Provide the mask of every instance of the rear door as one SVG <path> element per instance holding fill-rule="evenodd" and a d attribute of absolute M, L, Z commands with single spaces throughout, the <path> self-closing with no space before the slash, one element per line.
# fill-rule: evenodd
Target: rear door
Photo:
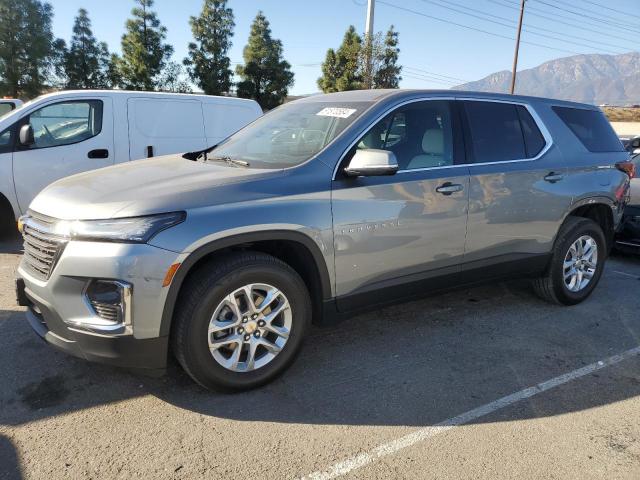
<path fill-rule="evenodd" d="M 560 150 L 553 145 L 553 140 L 533 109 L 523 104 L 494 101 L 469 99 L 461 102 L 466 135 L 467 157 L 470 161 L 469 218 L 463 270 L 468 270 L 518 260 L 531 259 L 533 268 L 537 267 L 536 259 L 550 251 L 556 234 L 572 199 L 564 185 L 567 170 Z"/>
<path fill-rule="evenodd" d="M 129 99 L 127 107 L 128 113 L 130 152 L 130 161 L 150 157 L 206 149 L 206 141 L 201 101 L 194 99 L 171 99 L 134 97 Z"/>
<path fill-rule="evenodd" d="M 35 196 L 45 187 L 56 180 L 78 173 L 108 166 L 114 164 L 113 147 L 113 125 L 112 100 L 108 97 L 67 100 L 50 103 L 31 112 L 20 120 L 18 127 L 30 123 L 34 132 L 34 144 L 22 147 L 17 141 L 13 156 L 13 172 L 16 194 L 21 211 L 25 211 Z"/>
<path fill-rule="evenodd" d="M 346 310 L 381 301 L 384 295 L 395 298 L 415 294 L 429 287 L 428 283 L 439 284 L 441 276 L 458 274 L 464 251 L 468 200 L 468 167 L 458 164 L 463 153 L 461 133 L 456 112 L 450 100 L 425 100 L 401 106 L 378 122 L 358 141 L 343 162 L 342 169 L 356 149 L 381 149 L 393 151 L 400 167 L 396 175 L 349 178 L 337 172 L 332 189 L 336 284 L 339 309 Z"/>

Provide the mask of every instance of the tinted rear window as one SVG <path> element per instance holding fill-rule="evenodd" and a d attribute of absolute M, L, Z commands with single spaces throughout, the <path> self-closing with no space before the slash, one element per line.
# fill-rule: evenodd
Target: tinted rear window
<path fill-rule="evenodd" d="M 472 101 L 465 101 L 465 108 L 471 134 L 474 158 L 474 163 L 484 163 L 522 159 L 526 158 L 524 140 L 516 105 L 507 103 Z"/>
<path fill-rule="evenodd" d="M 590 110 L 557 106 L 552 108 L 562 120 L 571 130 L 586 148 L 592 152 L 612 152 L 623 151 L 624 149 L 620 141 L 617 137 L 613 129 L 602 112 L 595 110 Z"/>
<path fill-rule="evenodd" d="M 545 140 L 537 125 L 528 110 L 523 106 L 519 105 L 517 108 L 521 123 L 525 144 L 527 154 L 527 158 L 532 158 L 539 154 L 546 144 Z"/>

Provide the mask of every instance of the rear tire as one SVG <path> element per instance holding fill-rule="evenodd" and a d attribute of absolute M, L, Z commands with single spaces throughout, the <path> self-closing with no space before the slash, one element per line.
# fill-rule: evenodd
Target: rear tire
<path fill-rule="evenodd" d="M 541 298 L 551 303 L 563 305 L 575 305 L 585 300 L 593 292 L 602 274 L 608 250 L 605 236 L 600 226 L 592 220 L 580 217 L 568 217 L 559 232 L 554 247 L 550 263 L 544 275 L 534 280 L 533 285 L 536 292 Z"/>
<path fill-rule="evenodd" d="M 308 291 L 302 279 L 290 266 L 274 257 L 258 252 L 243 252 L 228 255 L 205 264 L 192 274 L 182 288 L 171 332 L 173 353 L 185 371 L 198 383 L 208 389 L 225 390 L 246 390 L 265 384 L 283 372 L 293 361 L 301 346 L 302 341 L 311 322 L 311 303 Z M 265 307 L 269 298 L 272 303 Z"/>

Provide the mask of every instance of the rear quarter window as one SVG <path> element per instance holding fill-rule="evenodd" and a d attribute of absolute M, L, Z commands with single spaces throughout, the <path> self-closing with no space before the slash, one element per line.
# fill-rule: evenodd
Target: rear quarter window
<path fill-rule="evenodd" d="M 575 108 L 554 106 L 552 107 L 554 111 L 585 147 L 589 152 L 615 152 L 624 151 L 624 147 L 606 118 L 601 111 Z"/>

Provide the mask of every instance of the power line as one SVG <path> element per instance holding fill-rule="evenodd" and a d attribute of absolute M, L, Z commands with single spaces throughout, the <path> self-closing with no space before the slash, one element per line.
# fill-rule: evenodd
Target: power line
<path fill-rule="evenodd" d="M 572 44 L 611 54 L 618 54 L 621 52 L 616 52 L 600 48 L 593 45 L 567 40 L 559 37 L 541 33 L 528 29 L 523 29 L 525 32 L 545 38 Z M 465 15 L 502 26 L 509 28 L 513 28 L 513 25 L 503 23 L 495 20 L 487 19 L 466 11 L 438 4 L 436 1 L 430 0 L 420 0 L 424 3 L 428 3 Z M 506 20 L 510 22 L 512 20 Z"/>
<path fill-rule="evenodd" d="M 450 88 L 456 85 L 455 84 L 451 84 L 444 82 L 440 82 L 436 80 L 433 79 L 416 76 L 414 76 L 410 74 L 402 74 L 403 78 L 407 78 L 415 80 L 417 80 L 434 83 L 439 83 L 449 88 Z"/>
<path fill-rule="evenodd" d="M 613 11 L 622 14 L 626 16 L 629 16 L 629 12 L 627 12 L 615 9 L 611 7 L 606 6 L 593 1 L 587 0 L 582 0 L 583 2 L 591 4 L 607 10 Z"/>
<path fill-rule="evenodd" d="M 584 31 L 587 31 L 601 35 L 605 35 L 609 37 L 615 38 L 633 43 L 637 42 L 638 40 L 620 36 L 609 32 L 586 27 L 584 20 L 582 24 L 570 23 L 562 20 L 558 20 L 558 18 L 569 18 L 574 22 L 576 19 L 560 15 L 555 13 L 555 17 L 551 17 L 534 12 L 550 13 L 545 10 L 541 10 L 534 7 L 528 6 L 528 15 L 537 17 Z M 507 9 L 518 10 L 519 8 L 507 0 L 486 0 Z M 594 24 L 586 23 L 586 25 L 592 25 Z M 595 26 L 600 28 L 600 24 Z"/>
<path fill-rule="evenodd" d="M 424 13 L 389 3 L 387 1 L 379 0 L 379 3 L 393 8 L 434 20 L 448 24 L 453 25 L 470 30 L 482 33 L 496 37 L 510 40 L 514 40 L 516 38 L 505 35 L 499 34 L 478 28 L 471 26 L 462 24 L 430 15 Z M 569 53 L 574 55 L 578 55 L 581 53 L 565 49 L 553 47 L 546 45 L 528 41 L 521 41 L 524 43 L 535 46 L 565 53 Z"/>
<path fill-rule="evenodd" d="M 470 11 L 476 12 L 482 15 L 508 22 L 515 28 L 516 22 L 509 18 L 484 12 L 464 5 L 447 0 L 438 0 L 443 3 L 460 7 Z M 593 42 L 593 40 L 588 38 L 568 34 L 564 32 L 559 32 L 556 30 L 549 29 L 530 24 L 525 22 L 530 28 L 551 33 L 560 34 L 572 38 L 589 42 Z M 599 44 L 622 49 L 627 52 L 630 47 L 598 41 Z M 528 29 L 524 29 L 530 33 L 536 33 Z M 513 8 L 517 10 L 517 6 Z"/>
<path fill-rule="evenodd" d="M 436 77 L 432 75 L 423 74 L 416 71 L 410 67 L 403 66 L 403 71 L 402 69 L 401 75 L 405 76 L 405 74 L 410 75 L 414 77 L 420 77 L 423 79 L 439 83 L 451 85 L 457 85 L 461 83 L 469 83 L 467 82 L 463 82 L 451 80 L 444 79 L 442 78 Z"/>
<path fill-rule="evenodd" d="M 640 33 L 640 30 L 627 28 L 628 27 L 618 25 L 612 22 L 596 17 L 591 16 L 579 11 L 575 11 L 552 4 L 547 2 L 543 0 L 536 0 L 537 2 L 552 8 L 575 15 L 579 17 L 580 19 L 587 18 L 591 19 L 600 23 L 616 27 L 634 33 Z"/>
<path fill-rule="evenodd" d="M 584 8 L 580 8 L 581 11 L 588 12 L 592 14 L 598 15 L 600 17 L 606 18 L 623 26 L 627 26 L 629 22 L 628 23 L 628 19 L 623 19 L 609 15 L 606 15 L 600 12 L 595 11 Z M 563 0 L 554 0 L 558 3 L 566 5 L 570 7 L 575 7 L 575 3 L 568 2 Z"/>
<path fill-rule="evenodd" d="M 537 0 L 537 2 L 548 7 L 577 16 L 582 22 L 586 18 L 588 18 L 595 22 L 629 31 L 629 32 L 634 33 L 640 33 L 640 30 L 624 27 L 600 18 L 591 16 L 581 12 L 577 12 L 574 10 L 570 10 L 566 8 L 560 7 L 551 3 L 546 2 L 542 0 Z"/>
<path fill-rule="evenodd" d="M 440 77 L 444 77 L 444 79 L 448 79 L 456 81 L 459 81 L 467 83 L 470 81 L 456 77 L 450 76 L 424 70 L 416 67 L 408 66 L 403 66 L 403 68 L 408 68 L 414 70 L 415 70 L 424 74 L 432 75 Z"/>

